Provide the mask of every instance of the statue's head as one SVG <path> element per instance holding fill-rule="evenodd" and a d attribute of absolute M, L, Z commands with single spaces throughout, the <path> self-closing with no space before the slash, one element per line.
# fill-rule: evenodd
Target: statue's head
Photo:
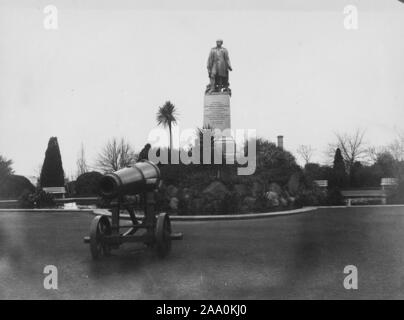
<path fill-rule="evenodd" d="M 217 40 L 216 41 L 217 48 L 218 46 L 220 49 L 221 45 L 222 47 L 223 41 L 222 39 L 219 39 Z"/>

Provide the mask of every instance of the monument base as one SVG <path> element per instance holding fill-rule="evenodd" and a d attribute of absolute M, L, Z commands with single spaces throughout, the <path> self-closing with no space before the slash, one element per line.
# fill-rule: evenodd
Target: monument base
<path fill-rule="evenodd" d="M 234 138 L 231 136 L 218 136 L 214 138 L 214 142 L 215 150 L 221 150 L 224 157 L 224 160 L 226 164 L 233 164 L 235 163 L 236 155 L 236 146 Z"/>
<path fill-rule="evenodd" d="M 213 92 L 205 95 L 204 102 L 204 118 L 203 127 L 205 128 L 218 129 L 222 131 L 226 130 L 231 128 L 230 117 L 230 97 L 229 93 L 225 92 Z"/>
<path fill-rule="evenodd" d="M 214 142 L 215 150 L 221 150 L 225 164 L 234 164 L 236 156 L 236 148 L 235 141 L 230 132 L 231 125 L 230 116 L 230 96 L 229 92 L 213 92 L 211 93 L 205 94 L 204 103 L 204 120 L 203 127 L 215 130 L 216 129 L 221 130 L 218 132 L 214 132 Z"/>

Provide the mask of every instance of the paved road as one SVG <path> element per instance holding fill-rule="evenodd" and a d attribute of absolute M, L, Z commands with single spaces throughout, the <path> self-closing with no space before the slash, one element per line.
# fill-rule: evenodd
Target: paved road
<path fill-rule="evenodd" d="M 125 245 L 112 256 L 95 263 L 91 260 L 88 245 L 82 244 L 82 237 L 87 235 L 92 216 L 81 213 L 65 215 L 61 213 L 0 213 L 0 298 L 32 298 L 63 299 L 120 298 L 143 299 L 177 298 L 182 299 L 272 299 L 297 298 L 301 299 L 328 298 L 356 299 L 363 298 L 404 298 L 404 207 L 320 209 L 311 213 L 257 220 L 208 222 L 183 222 L 174 224 L 174 230 L 184 232 L 184 240 L 173 244 L 173 251 L 166 260 L 160 261 L 151 251 L 135 245 Z M 356 265 L 359 271 L 359 291 L 346 291 L 343 286 L 343 270 L 346 265 Z M 51 291 L 43 289 L 43 269 L 46 264 L 58 266 L 59 280 L 59 289 Z"/>

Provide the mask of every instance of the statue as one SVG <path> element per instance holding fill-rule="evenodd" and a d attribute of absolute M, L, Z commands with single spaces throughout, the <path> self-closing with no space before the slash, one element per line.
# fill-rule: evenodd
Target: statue
<path fill-rule="evenodd" d="M 216 41 L 216 47 L 212 48 L 210 52 L 207 64 L 207 67 L 210 80 L 210 83 L 207 87 L 206 93 L 219 92 L 228 92 L 231 96 L 231 91 L 229 87 L 229 70 L 232 71 L 232 68 L 230 63 L 228 51 L 222 45 L 224 41 L 220 39 Z"/>

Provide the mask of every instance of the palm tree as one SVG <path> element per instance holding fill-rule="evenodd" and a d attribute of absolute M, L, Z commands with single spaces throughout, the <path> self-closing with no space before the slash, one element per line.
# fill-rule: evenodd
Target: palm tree
<path fill-rule="evenodd" d="M 163 125 L 163 127 L 168 127 L 169 129 L 169 140 L 170 138 L 169 145 L 169 163 L 171 158 L 170 155 L 171 155 L 172 143 L 172 125 L 177 123 L 177 112 L 175 108 L 175 105 L 170 102 L 171 101 L 166 101 L 163 106 L 159 107 L 159 109 L 157 113 L 157 118 L 156 118 L 158 125 Z"/>

